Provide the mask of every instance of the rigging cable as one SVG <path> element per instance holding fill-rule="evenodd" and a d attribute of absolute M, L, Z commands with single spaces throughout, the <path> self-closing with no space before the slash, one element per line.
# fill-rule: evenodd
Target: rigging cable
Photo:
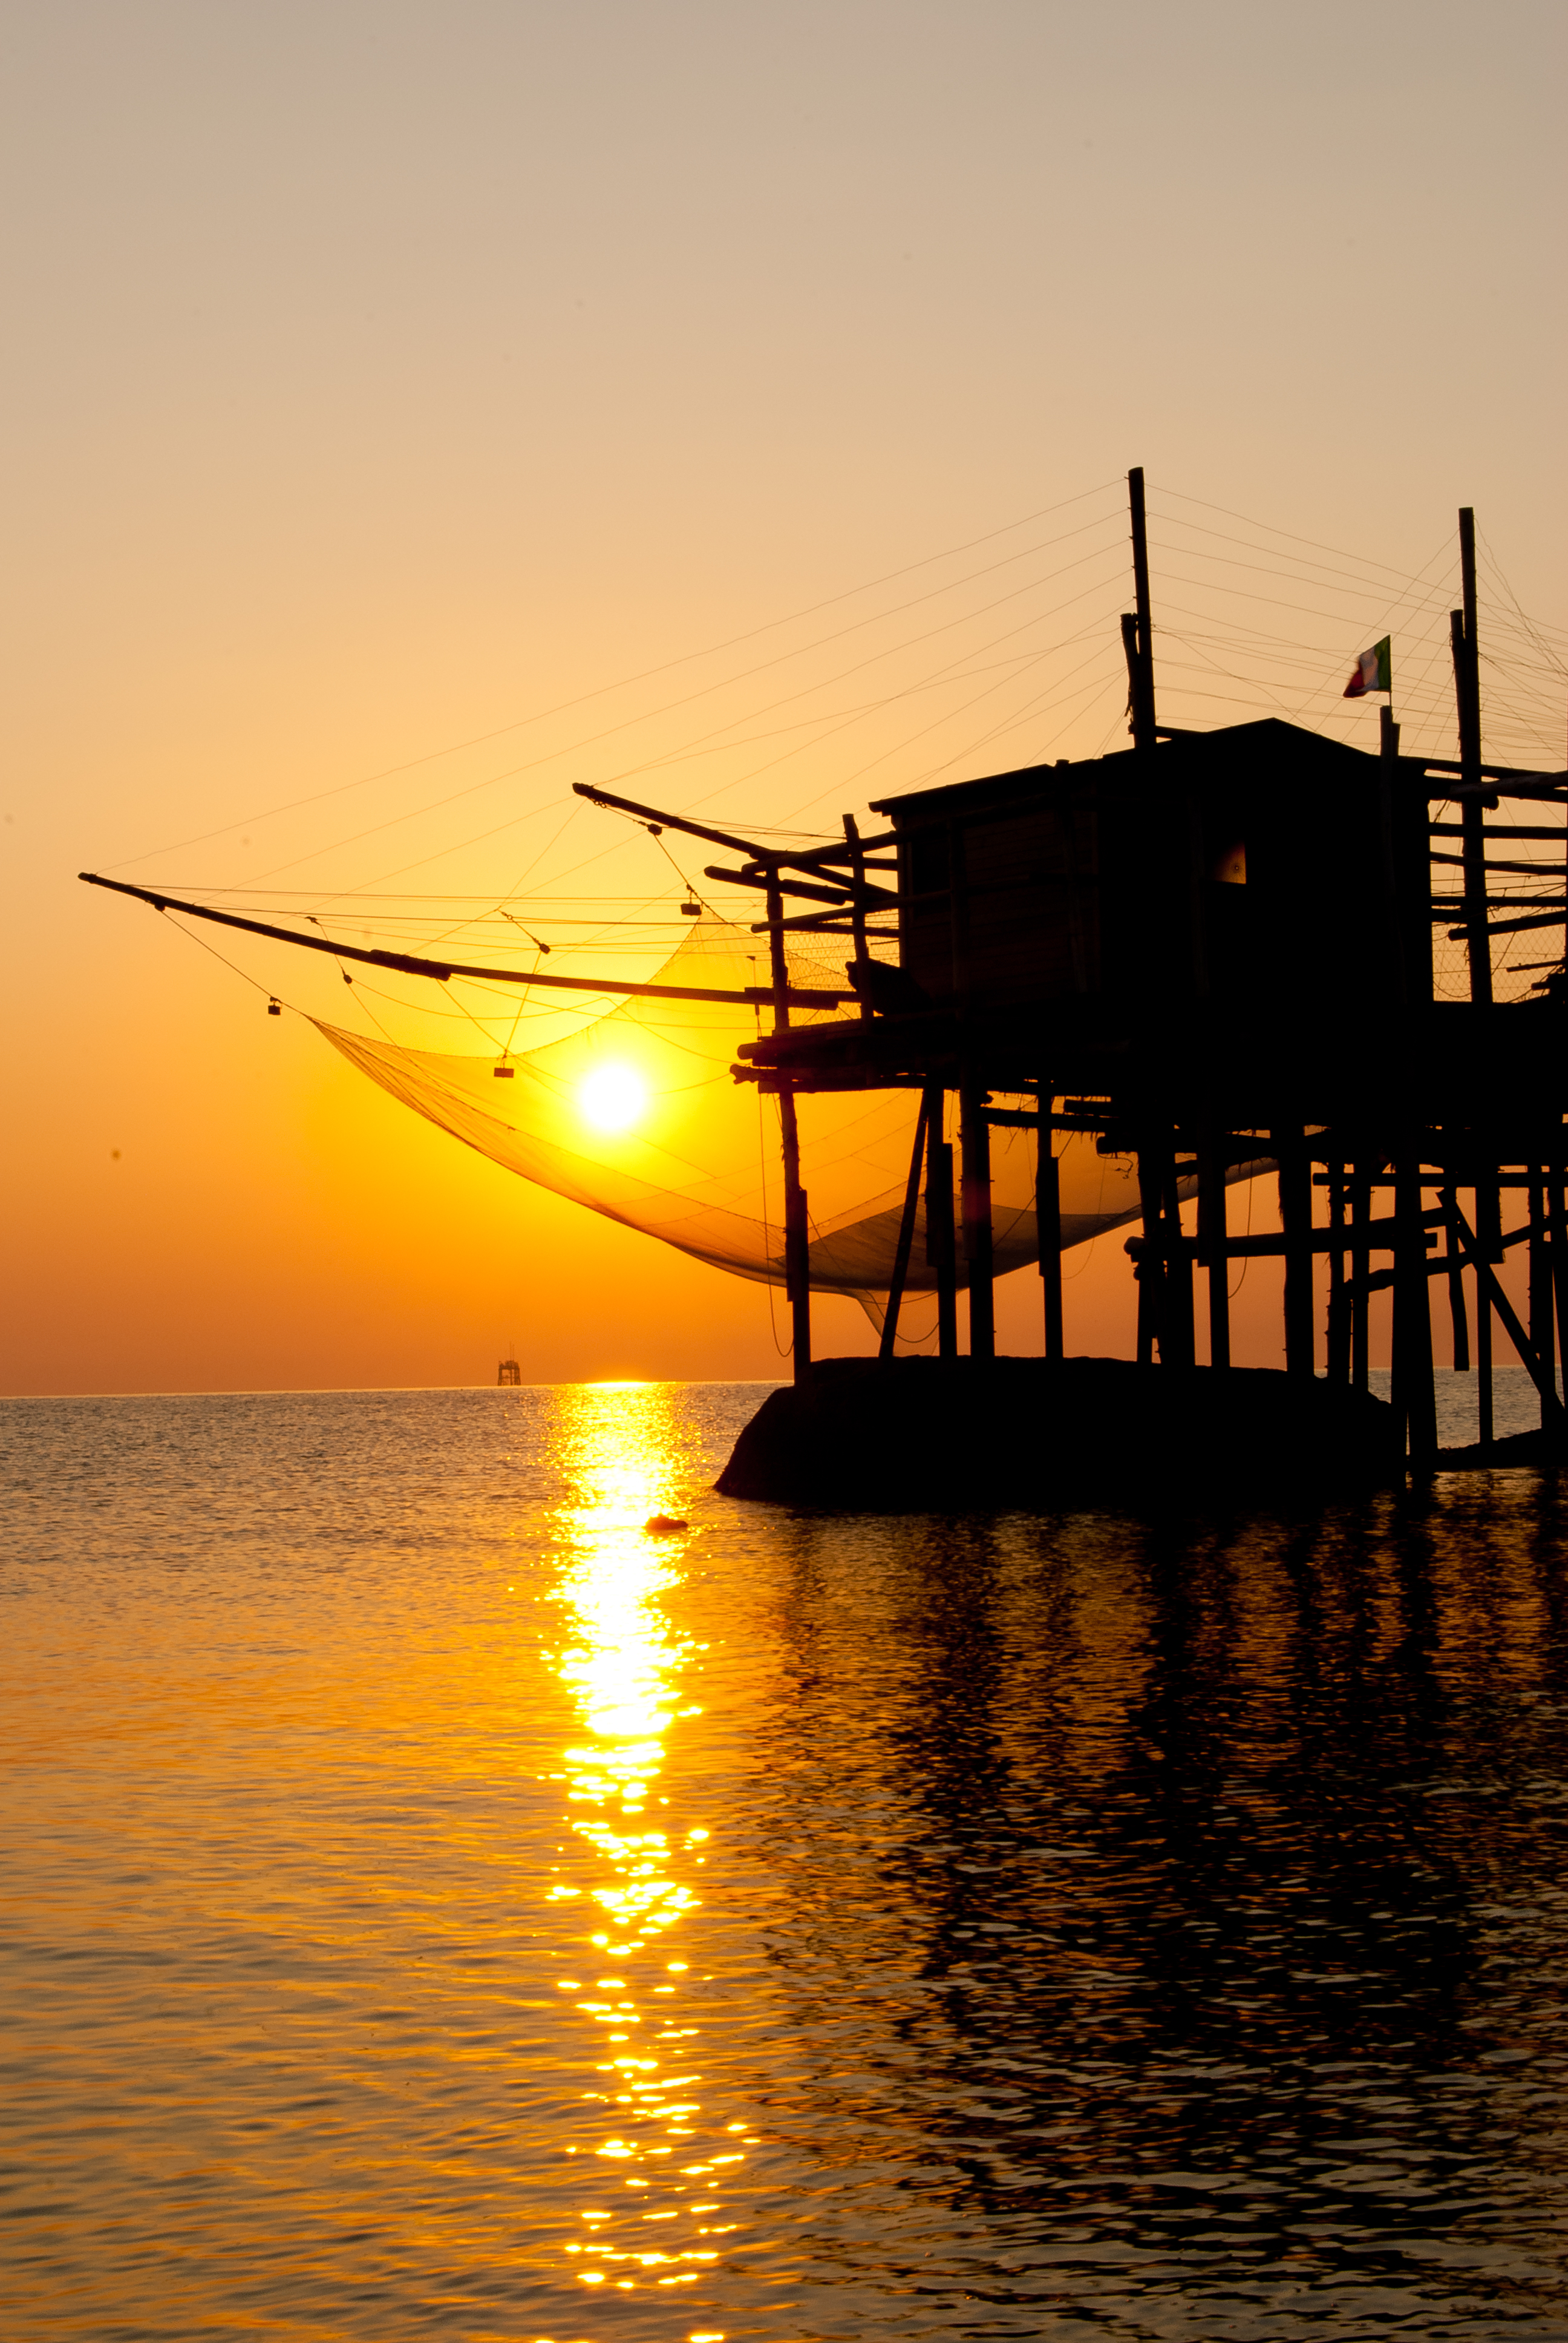
<path fill-rule="evenodd" d="M 1011 522 L 867 581 L 699 651 L 681 654 L 675 659 L 589 691 L 486 733 L 426 754 L 400 764 L 256 813 L 211 831 L 126 860 L 110 869 L 125 868 L 128 862 L 150 860 L 154 854 L 171 853 L 225 836 L 285 812 L 301 809 L 347 792 L 465 751 L 581 705 L 708 657 L 716 657 L 727 650 L 867 592 L 987 543 L 1119 486 L 1115 478 L 1035 511 Z"/>

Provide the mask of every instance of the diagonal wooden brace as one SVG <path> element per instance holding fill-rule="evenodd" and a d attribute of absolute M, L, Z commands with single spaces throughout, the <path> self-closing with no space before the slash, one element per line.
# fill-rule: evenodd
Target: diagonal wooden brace
<path fill-rule="evenodd" d="M 1455 1200 L 1450 1208 L 1451 1227 L 1468 1264 L 1473 1268 L 1481 1289 L 1496 1311 L 1523 1364 L 1526 1367 L 1542 1398 L 1543 1418 L 1561 1428 L 1564 1420 L 1563 1407 L 1556 1391 L 1551 1363 L 1543 1363 L 1488 1262 L 1484 1260 L 1466 1218 Z"/>

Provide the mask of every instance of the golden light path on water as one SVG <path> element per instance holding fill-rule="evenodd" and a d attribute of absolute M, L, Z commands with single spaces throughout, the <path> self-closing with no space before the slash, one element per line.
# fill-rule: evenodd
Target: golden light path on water
<path fill-rule="evenodd" d="M 1 2009 L 7 2082 L 0 2337 L 75 2343 L 269 2335 L 299 2343 L 927 2343 L 1369 2341 L 1564 2343 L 1568 2187 L 1560 2111 L 1568 2096 L 1568 1479 L 1506 1469 L 1310 1509 L 861 1518 L 788 1513 L 710 1494 L 714 1473 L 761 1395 L 754 1386 L 651 1386 L 28 1402 L 0 1410 Z"/>
<path fill-rule="evenodd" d="M 563 1394 L 559 1457 L 568 1489 L 554 1522 L 565 1562 L 559 1590 L 568 1631 L 554 1663 L 579 1718 L 579 1734 L 564 1751 L 569 1829 L 592 1859 L 587 1887 L 561 1882 L 551 1900 L 586 1904 L 575 1961 L 597 1973 L 562 1976 L 557 1988 L 598 2029 L 610 2056 L 598 2066 L 617 2120 L 594 2152 L 603 2179 L 615 2176 L 611 2192 L 580 2208 L 585 2234 L 564 2247 L 581 2286 L 627 2291 L 693 2286 L 718 2258 L 727 2223 L 703 2225 L 723 2207 L 706 2199 L 720 2166 L 737 2166 L 755 2138 L 741 2123 L 727 2125 L 726 2154 L 681 2168 L 675 2160 L 696 2132 L 701 2077 L 680 2054 L 697 2030 L 677 2025 L 669 2008 L 688 1971 L 677 1931 L 701 1899 L 681 1872 L 701 1867 L 708 1831 L 695 1828 L 672 1840 L 661 1789 L 671 1724 L 702 1712 L 681 1699 L 680 1680 L 700 1647 L 672 1625 L 664 1599 L 681 1585 L 688 1531 L 678 1518 L 682 1457 L 666 1390 L 659 1384 L 586 1385 Z M 719 2328 L 692 2330 L 718 2341 Z"/>

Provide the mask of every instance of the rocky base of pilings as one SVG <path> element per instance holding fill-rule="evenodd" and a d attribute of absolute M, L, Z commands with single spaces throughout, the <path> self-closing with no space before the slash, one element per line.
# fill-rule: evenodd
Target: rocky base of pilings
<path fill-rule="evenodd" d="M 744 1430 L 716 1487 L 729 1496 L 853 1512 L 1048 1510 L 1068 1503 L 1161 1499 L 1203 1503 L 1265 1500 L 1397 1483 L 1405 1472 L 1399 1423 L 1387 1403 L 1341 1384 L 1263 1370 L 1170 1369 L 1111 1359 L 920 1359 L 819 1361 L 805 1383 L 774 1391 Z"/>
<path fill-rule="evenodd" d="M 1433 1472 L 1495 1470 L 1520 1467 L 1552 1470 L 1568 1466 L 1568 1443 L 1562 1436 L 1540 1428 L 1483 1443 L 1437 1451 L 1429 1469 Z"/>

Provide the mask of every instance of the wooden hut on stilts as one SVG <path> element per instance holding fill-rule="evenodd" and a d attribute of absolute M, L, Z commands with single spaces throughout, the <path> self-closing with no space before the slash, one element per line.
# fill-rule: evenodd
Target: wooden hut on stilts
<path fill-rule="evenodd" d="M 709 875 L 761 890 L 779 991 L 787 936 L 845 939 L 859 1015 L 792 1028 L 781 1005 L 772 1031 L 742 1048 L 737 1073 L 780 1100 L 796 1382 L 811 1376 L 809 1224 L 795 1111 L 799 1094 L 911 1086 L 921 1099 L 882 1353 L 890 1358 L 921 1184 L 925 1248 L 937 1275 L 940 1356 L 958 1356 L 958 1292 L 967 1291 L 970 1360 L 995 1356 L 989 1149 L 998 1124 L 1032 1123 L 1038 1134 L 1038 1217 L 1046 1361 L 1063 1357 L 1057 1134 L 1091 1132 L 1103 1152 L 1135 1157 L 1143 1226 L 1127 1246 L 1138 1284 L 1138 1364 L 1191 1371 L 1199 1354 L 1194 1272 L 1201 1272 L 1209 1368 L 1229 1370 L 1231 1265 L 1257 1254 L 1282 1258 L 1286 1379 L 1366 1391 L 1372 1297 L 1392 1292 L 1392 1391 L 1401 1450 L 1419 1467 L 1437 1454 L 1430 1293 L 1440 1279 L 1452 1315 L 1455 1365 L 1476 1362 L 1482 1445 L 1492 1443 L 1493 1322 L 1536 1383 L 1544 1434 L 1561 1438 L 1568 1137 L 1563 980 L 1550 977 L 1523 1000 L 1493 1000 L 1493 938 L 1564 922 L 1565 902 L 1494 892 L 1503 840 L 1567 840 L 1568 776 L 1488 763 L 1481 744 L 1473 516 L 1460 515 L 1462 600 L 1452 621 L 1460 754 L 1456 760 L 1406 757 L 1386 707 L 1377 757 L 1275 719 L 1188 734 L 1158 722 L 1142 475 L 1130 475 L 1134 608 L 1124 618 L 1131 747 L 1111 755 L 1007 772 L 881 800 L 884 831 L 797 854 L 754 846 Z M 1264 1159 L 1277 1172 L 1280 1231 L 1243 1235 L 1228 1226 L 1227 1175 Z M 1467 943 L 1469 1000 L 1433 997 L 1433 925 Z M 1528 1312 L 1520 1317 L 1496 1272 L 1515 1246 L 1529 1250 Z M 1503 831 L 1486 819 L 1506 800 L 1543 818 Z M 896 928 L 897 963 L 871 959 L 867 938 Z M 954 1222 L 950 1102 L 956 1103 L 960 1211 Z M 1318 1256 L 1328 1263 L 1326 1322 L 1317 1325 Z"/>
<path fill-rule="evenodd" d="M 1568 775 L 1490 762 L 1482 743 L 1474 516 L 1460 513 L 1461 607 L 1451 614 L 1458 758 L 1406 756 L 1388 707 L 1375 756 L 1276 719 L 1189 732 L 1159 722 L 1143 475 L 1129 474 L 1133 608 L 1123 616 L 1130 746 L 890 797 L 871 808 L 883 827 L 798 848 L 755 840 L 582 784 L 578 795 L 726 852 L 706 875 L 759 897 L 770 980 L 726 989 L 477 966 L 361 947 L 83 873 L 123 894 L 345 960 L 418 975 L 767 1010 L 772 1028 L 739 1048 L 736 1078 L 778 1098 L 784 1189 L 782 1263 L 792 1328 L 794 1389 L 743 1438 L 729 1483 L 755 1494 L 989 1503 L 1051 1494 L 1075 1458 L 1106 1473 L 1194 1459 L 1211 1482 L 1251 1463 L 1342 1458 L 1380 1470 L 1430 1467 L 1439 1452 L 1431 1332 L 1433 1280 L 1451 1311 L 1454 1364 L 1476 1371 L 1480 1458 L 1495 1455 L 1493 1365 L 1497 1326 L 1540 1393 L 1540 1452 L 1564 1453 L 1564 1329 L 1568 1324 L 1568 964 L 1560 955 L 1524 996 L 1496 998 L 1493 940 L 1568 920 Z M 833 1290 L 887 1296 L 879 1362 L 813 1362 L 812 1278 L 829 1274 L 810 1210 L 798 1101 L 857 1090 L 919 1094 L 902 1202 L 857 1223 L 861 1250 L 851 1275 L 839 1227 Z M 1073 1134 L 1134 1169 L 1141 1226 L 1126 1245 L 1138 1289 L 1135 1362 L 1065 1358 L 1059 1142 Z M 1042 1291 L 1043 1358 L 997 1361 L 992 1134 L 1023 1126 L 1035 1135 L 1034 1237 Z M 1231 1268 L 1263 1254 L 1282 1261 L 1283 1376 L 1231 1365 Z M 488 1147 L 470 1106 L 445 1107 L 386 1051 L 368 1070 L 463 1137 Z M 1279 1230 L 1232 1230 L 1227 1192 L 1262 1168 L 1278 1177 Z M 911 1283 L 936 1293 L 938 1357 L 894 1360 L 901 1310 Z M 771 1283 L 781 1264 L 765 1217 L 746 1242 L 689 1249 Z M 1368 1396 L 1373 1298 L 1392 1296 L 1392 1412 Z M 803 980 L 789 950 L 807 937 L 845 951 L 846 989 Z M 1433 930 L 1466 946 L 1468 998 L 1437 997 Z M 1528 1253 L 1523 1313 L 1497 1272 L 1518 1248 Z M 967 1298 L 968 1356 L 960 1358 L 960 1295 Z"/>

